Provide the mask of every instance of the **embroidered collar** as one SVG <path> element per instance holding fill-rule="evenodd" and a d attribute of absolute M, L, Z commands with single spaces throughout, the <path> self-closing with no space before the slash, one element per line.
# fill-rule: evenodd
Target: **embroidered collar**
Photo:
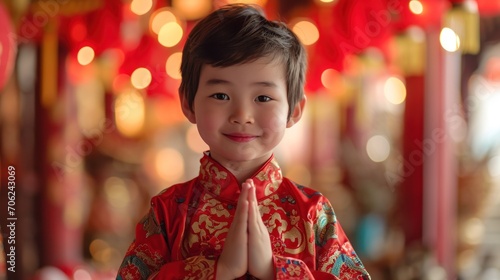
<path fill-rule="evenodd" d="M 200 161 L 200 165 L 199 180 L 202 186 L 208 191 L 214 194 L 230 200 L 237 200 L 241 189 L 236 178 L 232 173 L 209 156 L 209 152 L 205 152 Z M 283 177 L 279 166 L 273 154 L 251 178 L 252 178 L 256 187 L 256 191 L 257 199 L 259 200 L 275 192 L 281 184 Z"/>

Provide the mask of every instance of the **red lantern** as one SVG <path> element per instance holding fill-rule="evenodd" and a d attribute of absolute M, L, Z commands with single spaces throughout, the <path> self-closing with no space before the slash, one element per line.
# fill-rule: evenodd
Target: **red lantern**
<path fill-rule="evenodd" d="M 96 56 L 100 55 L 107 49 L 121 47 L 120 28 L 123 19 L 122 12 L 122 8 L 123 4 L 121 0 L 108 0 L 103 2 L 102 7 L 80 13 L 60 16 L 59 33 L 60 38 L 68 45 L 71 50 L 78 50 L 85 46 L 90 46 L 94 49 Z"/>
<path fill-rule="evenodd" d="M 500 1 L 496 0 L 448 0 L 453 4 L 462 4 L 465 2 L 469 1 L 474 2 L 477 4 L 478 10 L 480 15 L 485 16 L 492 16 L 499 15 L 500 13 Z"/>
<path fill-rule="evenodd" d="M 0 63 L 0 89 L 2 89 L 6 83 L 10 76 L 13 68 L 15 55 L 17 47 L 17 41 L 15 32 L 10 21 L 10 17 L 7 11 L 4 6 L 0 3 Z"/>
<path fill-rule="evenodd" d="M 405 0 L 388 0 L 389 5 L 395 8 L 395 12 L 394 31 L 402 31 L 410 26 L 415 25 L 424 29 L 433 28 L 439 28 L 442 23 L 442 18 L 445 13 L 451 6 L 450 1 L 444 0 L 416 0 L 422 5 L 422 10 L 420 14 L 416 14 L 411 11 L 409 7 L 409 1 Z"/>
<path fill-rule="evenodd" d="M 318 41 L 310 47 L 310 51 L 314 54 L 309 62 L 309 67 L 306 88 L 307 92 L 314 92 L 322 88 L 321 75 L 327 69 L 343 70 L 346 57 L 357 54 L 370 47 L 378 47 L 382 46 L 390 35 L 393 22 L 391 16 L 392 10 L 385 0 L 359 1 L 345 0 L 340 0 L 330 9 L 319 10 L 321 9 L 312 10 L 308 16 L 317 24 L 320 34 Z"/>
<path fill-rule="evenodd" d="M 499 15 L 500 13 L 500 1 L 486 0 L 476 0 L 478 7 L 479 13 L 484 16 L 488 16 Z"/>

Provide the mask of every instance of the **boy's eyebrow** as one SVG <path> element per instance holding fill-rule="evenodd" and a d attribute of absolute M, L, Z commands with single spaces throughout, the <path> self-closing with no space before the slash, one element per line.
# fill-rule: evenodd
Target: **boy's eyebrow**
<path fill-rule="evenodd" d="M 277 87 L 277 84 L 271 81 L 261 81 L 260 82 L 256 82 L 252 83 L 254 85 L 258 85 L 266 87 Z"/>
<path fill-rule="evenodd" d="M 206 82 L 207 85 L 211 85 L 228 84 L 233 84 L 229 81 L 221 79 L 214 78 L 212 79 L 208 79 Z M 277 87 L 277 84 L 271 81 L 260 81 L 252 83 L 252 85 L 264 86 L 265 87 Z"/>
<path fill-rule="evenodd" d="M 226 80 L 214 78 L 211 79 L 208 79 L 206 82 L 207 85 L 211 85 L 226 84 L 230 84 L 232 83 Z"/>

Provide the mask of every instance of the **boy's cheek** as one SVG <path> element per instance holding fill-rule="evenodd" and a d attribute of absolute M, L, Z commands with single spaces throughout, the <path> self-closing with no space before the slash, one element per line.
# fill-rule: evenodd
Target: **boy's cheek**
<path fill-rule="evenodd" d="M 283 132 L 286 127 L 287 121 L 286 123 L 286 118 L 277 117 L 273 117 L 275 118 L 272 118 L 267 129 L 271 132 L 276 133 Z"/>
<path fill-rule="evenodd" d="M 286 126 L 287 122 L 287 110 L 283 109 L 274 109 L 269 117 L 268 115 L 268 120 L 266 129 L 267 129 L 271 132 L 279 132 L 283 130 Z"/>

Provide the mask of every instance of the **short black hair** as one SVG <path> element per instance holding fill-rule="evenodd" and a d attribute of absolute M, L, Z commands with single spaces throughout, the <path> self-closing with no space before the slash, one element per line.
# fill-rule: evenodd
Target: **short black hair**
<path fill-rule="evenodd" d="M 285 67 L 285 71 L 287 87 L 287 97 L 289 106 L 288 117 L 290 117 L 296 104 L 304 98 L 304 88 L 307 59 L 305 49 L 295 34 L 283 22 L 267 20 L 263 12 L 258 6 L 243 4 L 234 4 L 221 7 L 200 21 L 193 29 L 189 35 L 183 50 L 181 69 L 182 81 L 178 92 L 187 99 L 190 108 L 192 111 L 195 96 L 198 88 L 202 65 L 210 65 L 214 67 L 224 67 L 251 62 L 263 57 L 269 57 L 282 63 Z"/>

